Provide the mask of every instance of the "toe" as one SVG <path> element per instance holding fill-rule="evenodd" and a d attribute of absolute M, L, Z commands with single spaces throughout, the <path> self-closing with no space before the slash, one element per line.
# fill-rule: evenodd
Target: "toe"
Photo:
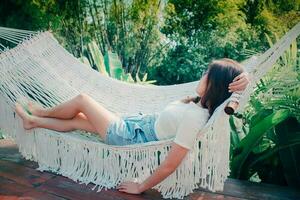
<path fill-rule="evenodd" d="M 23 110 L 23 107 L 19 104 L 17 104 L 16 107 L 16 109 L 15 109 L 18 114 L 23 118 L 24 118 L 24 114 L 25 114 Z"/>
<path fill-rule="evenodd" d="M 17 104 L 16 102 L 15 109 L 17 112 L 21 110 L 22 107 L 21 106 L 18 102 Z"/>

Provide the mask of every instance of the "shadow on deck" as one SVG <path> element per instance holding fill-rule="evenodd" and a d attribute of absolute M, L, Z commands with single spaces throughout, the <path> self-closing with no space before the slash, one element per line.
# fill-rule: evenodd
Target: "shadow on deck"
<path fill-rule="evenodd" d="M 103 190 L 100 192 L 92 191 L 93 184 L 83 185 L 85 184 L 79 184 L 65 177 L 47 172 L 41 172 L 35 169 L 38 167 L 37 163 L 25 160 L 18 151 L 17 146 L 10 140 L 0 140 L 0 199 L 27 199 L 25 200 L 32 199 L 78 199 L 91 200 L 95 199 L 100 200 L 137 200 L 162 199 L 160 194 L 154 190 L 147 191 L 141 195 L 133 195 L 122 193 L 116 190 Z M 293 188 L 277 186 L 268 184 L 261 184 L 231 179 L 227 179 L 223 192 L 213 193 L 200 189 L 197 190 L 192 194 L 185 198 L 188 199 L 203 200 L 208 199 L 281 199 L 300 199 L 300 192 Z"/>

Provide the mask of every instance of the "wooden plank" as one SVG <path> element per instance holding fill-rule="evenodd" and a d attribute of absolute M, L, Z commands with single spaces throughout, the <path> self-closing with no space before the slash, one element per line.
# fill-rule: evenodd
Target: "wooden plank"
<path fill-rule="evenodd" d="M 138 200 L 143 200 L 148 198 L 144 198 L 140 195 L 132 195 L 124 193 L 122 193 L 116 190 L 103 190 L 100 192 L 96 192 L 96 190 L 94 190 L 90 189 L 95 185 L 91 184 L 86 185 L 84 184 L 79 184 L 68 178 L 64 177 L 58 177 L 58 176 L 54 178 L 49 180 L 36 188 L 43 191 L 46 191 L 53 194 L 58 194 L 63 197 L 65 198 L 83 200 L 89 199 L 90 200 L 121 200 L 125 199 Z"/>
<path fill-rule="evenodd" d="M 63 187 L 54 181 L 48 185 L 42 182 L 38 183 L 42 186 L 35 188 L 38 190 L 45 188 L 51 188 L 49 191 L 56 195 L 59 194 L 64 196 L 68 198 L 80 195 L 82 195 L 82 190 L 84 189 L 88 190 L 87 193 L 88 198 L 91 198 L 91 194 L 97 198 L 99 198 L 99 194 L 102 199 L 111 199 L 112 196 L 114 200 L 115 198 L 123 199 L 162 199 L 160 193 L 154 190 L 149 190 L 145 192 L 141 195 L 132 195 L 120 192 L 116 190 L 104 190 L 97 194 L 96 191 L 92 191 L 93 184 L 89 184 L 88 187 L 84 185 L 80 185 L 72 180 L 60 177 L 65 180 L 63 182 Z M 33 164 L 34 162 L 27 161 L 23 159 L 18 151 L 17 146 L 12 142 L 8 141 L 2 141 L 0 144 L 0 154 L 4 160 L 9 161 L 15 162 L 19 165 L 24 165 L 25 162 L 26 167 L 35 168 L 38 166 Z M 192 195 L 189 199 L 195 199 L 199 197 L 202 199 L 210 199 L 214 197 L 219 198 L 224 198 L 228 199 L 229 198 L 223 195 L 201 192 L 199 192 Z M 13 180 L 18 181 L 22 184 L 29 185 L 33 183 L 28 182 L 26 175 L 22 178 L 16 179 L 16 177 L 9 176 L 5 175 Z M 65 187 L 72 182 L 72 186 L 69 185 L 69 188 L 66 192 Z M 58 192 L 64 188 L 64 192 Z M 230 196 L 229 199 L 232 199 Z M 76 190 L 78 194 L 76 194 Z M 234 198 L 235 199 L 239 198 Z"/>
<path fill-rule="evenodd" d="M 40 200 L 51 200 L 55 199 L 60 200 L 65 200 L 65 199 L 56 195 L 50 194 L 45 192 L 37 191 L 33 188 L 18 184 L 11 180 L 1 177 L 0 180 L 0 199 L 10 199 L 8 200 L 18 199 L 18 200 L 22 199 L 35 200 L 33 199 Z"/>
<path fill-rule="evenodd" d="M 14 181 L 20 185 L 24 185 L 28 187 L 35 187 L 36 191 L 42 192 L 48 191 L 52 195 L 59 195 L 63 198 L 90 199 L 130 199 L 134 200 L 149 199 L 161 199 L 160 193 L 154 190 L 149 190 L 140 195 L 132 195 L 120 192 L 116 190 L 103 190 L 100 192 L 92 191 L 93 184 L 81 185 L 67 178 L 46 172 L 40 172 L 35 169 L 37 166 L 36 162 L 27 161 L 21 157 L 16 145 L 12 141 L 0 140 L 0 176 L 5 177 L 9 180 Z M 186 198 L 187 199 L 287 199 L 300 199 L 300 192 L 293 188 L 267 184 L 259 184 L 241 180 L 227 179 L 223 192 L 211 193 L 211 192 L 200 188 Z"/>
<path fill-rule="evenodd" d="M 65 198 L 76 199 L 88 199 L 92 200 L 96 199 L 101 200 L 109 200 L 114 199 L 119 200 L 123 199 L 134 200 L 154 200 L 163 199 L 160 193 L 154 190 L 149 190 L 140 195 L 127 194 L 114 189 L 108 190 L 104 190 L 104 189 L 100 192 L 93 191 L 91 188 L 95 185 L 91 184 L 86 185 L 82 184 L 79 184 L 65 177 L 56 177 L 49 180 L 41 185 L 42 186 L 36 187 L 40 190 L 44 190 L 50 193 L 57 194 Z M 234 197 L 211 193 L 202 192 L 198 192 L 193 194 L 184 199 L 199 200 L 222 199 L 237 200 L 241 200 L 241 198 Z"/>
<path fill-rule="evenodd" d="M 13 181 L 5 178 L 4 177 L 0 177 L 0 194 L 3 195 L 10 195 L 19 196 L 28 191 L 30 191 L 31 188 L 23 185 L 17 184 Z"/>
<path fill-rule="evenodd" d="M 3 200 L 19 200 L 21 199 L 17 196 L 11 195 L 1 195 L 0 193 L 0 199 Z"/>
<path fill-rule="evenodd" d="M 9 139 L 0 139 L 0 156 L 1 160 L 5 160 L 10 161 L 32 168 L 37 168 L 38 166 L 39 165 L 35 162 L 32 162 L 28 160 L 25 160 L 22 155 L 21 155 L 15 142 Z"/>
<path fill-rule="evenodd" d="M 229 196 L 224 195 L 220 194 L 206 192 L 202 192 L 196 191 L 198 192 L 195 192 L 189 195 L 187 198 L 191 200 L 210 200 L 214 199 L 223 200 L 223 199 L 228 200 L 246 200 L 246 198 L 241 198 Z"/>
<path fill-rule="evenodd" d="M 34 168 L 34 169 L 38 167 L 38 163 L 27 160 L 25 160 L 19 152 L 18 153 L 6 154 L 1 154 L 0 152 L 0 159 L 3 160 L 12 162 L 17 163 L 19 164 L 17 165 L 22 165 L 30 168 Z"/>
<path fill-rule="evenodd" d="M 35 190 L 31 190 L 33 191 L 28 191 L 28 192 L 23 194 L 22 196 L 22 200 L 52 200 L 67 200 L 64 198 L 59 196 L 59 194 L 51 194 L 46 192 Z"/>
<path fill-rule="evenodd" d="M 228 178 L 226 182 L 225 183 L 224 190 L 220 192 L 215 192 L 218 194 L 242 198 L 251 199 L 262 199 L 283 200 L 291 200 L 300 199 L 300 191 L 294 188 L 289 187 L 285 186 L 281 186 L 270 184 L 259 183 L 255 183 L 247 181 L 232 179 Z M 210 192 L 206 190 L 205 190 L 203 191 Z M 197 193 L 197 191 L 194 192 Z"/>
<path fill-rule="evenodd" d="M 0 160 L 0 177 L 2 177 L 15 181 L 15 182 L 26 186 L 33 187 L 39 185 L 47 180 L 52 178 L 56 176 L 56 175 L 48 173 L 38 171 L 35 169 L 30 168 L 20 165 L 17 164 L 19 163 L 9 162 L 11 161 Z"/>

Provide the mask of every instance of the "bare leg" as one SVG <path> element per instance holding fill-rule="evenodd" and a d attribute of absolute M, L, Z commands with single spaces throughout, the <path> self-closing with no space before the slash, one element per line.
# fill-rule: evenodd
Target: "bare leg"
<path fill-rule="evenodd" d="M 47 118 L 32 116 L 26 113 L 23 108 L 19 105 L 16 105 L 16 112 L 20 115 L 23 120 L 23 124 L 24 128 L 28 130 L 30 129 L 39 127 L 40 128 L 45 128 L 58 131 L 65 132 L 66 132 L 78 129 L 83 130 L 97 134 L 97 130 L 93 127 L 85 116 L 80 114 L 75 117 L 71 119 L 65 119 Z"/>
<path fill-rule="evenodd" d="M 87 118 L 90 124 L 94 127 L 96 131 L 101 137 L 101 138 L 105 139 L 107 129 L 110 123 L 115 120 L 118 120 L 119 117 L 113 113 L 109 111 L 99 104 L 89 96 L 84 94 L 81 94 L 67 102 L 46 110 L 51 117 L 56 116 L 58 119 L 61 115 L 65 116 L 65 112 L 70 113 L 76 114 L 81 111 Z M 58 128 L 63 132 L 63 123 L 58 124 L 61 125 L 58 127 L 54 124 L 59 122 L 57 120 L 56 122 L 48 120 L 40 121 L 36 123 L 40 126 L 47 127 L 51 129 L 54 128 Z M 30 128 L 33 123 L 24 122 L 24 127 Z M 31 116 L 32 118 L 35 119 L 34 116 Z M 17 108 L 16 106 L 16 110 L 18 110 Z M 19 112 L 17 111 L 20 116 Z M 19 109 L 20 110 L 23 108 Z M 33 121 L 35 120 L 30 120 Z"/>
<path fill-rule="evenodd" d="M 33 115 L 41 117 L 50 117 L 62 119 L 71 119 L 77 115 L 80 112 L 77 106 L 78 96 L 75 97 L 67 101 L 55 106 L 51 108 L 44 108 L 40 105 L 36 104 L 32 102 L 29 102 L 28 105 L 29 110 Z"/>

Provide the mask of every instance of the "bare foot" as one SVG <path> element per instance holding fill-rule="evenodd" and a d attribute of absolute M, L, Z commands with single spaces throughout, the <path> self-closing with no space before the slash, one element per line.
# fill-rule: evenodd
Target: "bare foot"
<path fill-rule="evenodd" d="M 23 120 L 23 125 L 24 129 L 29 130 L 35 127 L 34 117 L 30 115 L 26 112 L 24 110 L 22 106 L 18 103 L 16 103 L 15 106 L 16 106 L 15 109 L 17 113 Z"/>
<path fill-rule="evenodd" d="M 41 117 L 44 117 L 43 113 L 45 112 L 43 112 L 44 108 L 43 107 L 37 104 L 32 103 L 34 102 L 29 101 L 28 104 L 28 109 L 33 115 Z"/>

